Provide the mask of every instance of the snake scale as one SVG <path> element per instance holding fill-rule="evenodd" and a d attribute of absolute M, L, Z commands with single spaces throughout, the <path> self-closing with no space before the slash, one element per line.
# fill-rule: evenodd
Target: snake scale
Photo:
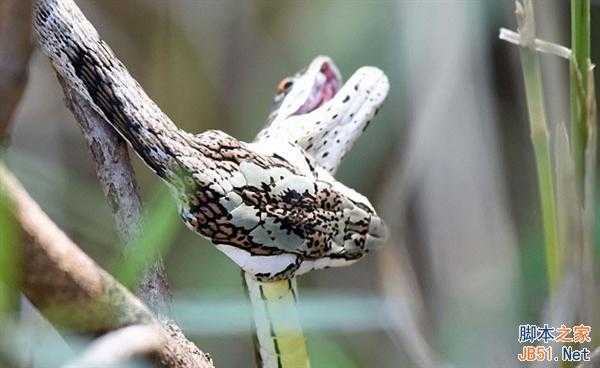
<path fill-rule="evenodd" d="M 276 298 L 295 298 L 295 276 L 317 269 L 347 265 L 355 262 L 384 241 L 386 234 L 385 225 L 367 198 L 336 180 L 332 175 L 343 157 L 368 125 L 387 95 L 389 85 L 386 76 L 376 67 L 362 67 L 342 86 L 341 76 L 332 60 L 326 57 L 318 57 L 304 70 L 280 83 L 275 98 L 275 105 L 264 128 L 254 142 L 246 143 L 217 130 L 194 134 L 179 129 L 148 96 L 81 12 L 72 0 L 38 0 L 35 5 L 34 28 L 40 45 L 58 73 L 69 85 L 91 101 L 96 108 L 154 172 L 169 185 L 177 200 L 181 217 L 188 228 L 207 238 L 243 270 L 251 291 L 266 301 L 264 283 L 275 286 L 269 291 L 276 295 L 279 286 L 283 293 Z M 284 364 L 270 324 L 273 346 L 265 349 L 264 356 L 276 356 L 274 367 L 302 366 L 299 364 Z M 304 343 L 301 335 L 279 340 L 293 347 Z"/>

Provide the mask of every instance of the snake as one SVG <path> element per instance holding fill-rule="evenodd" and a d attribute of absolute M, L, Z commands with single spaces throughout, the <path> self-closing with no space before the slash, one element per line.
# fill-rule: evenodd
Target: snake
<path fill-rule="evenodd" d="M 39 45 L 65 83 L 86 98 L 106 120 L 129 144 L 146 165 L 169 186 L 177 203 L 181 219 L 190 230 L 206 238 L 243 270 L 251 294 L 258 293 L 262 300 L 295 300 L 295 278 L 312 270 L 353 264 L 383 243 L 387 233 L 385 224 L 366 197 L 333 178 L 338 163 L 367 126 L 387 95 L 388 81 L 382 72 L 372 67 L 362 67 L 342 86 L 341 76 L 334 63 L 328 57 L 318 57 L 303 71 L 282 81 L 278 86 L 273 109 L 264 128 L 253 142 L 243 142 L 219 130 L 191 133 L 178 128 L 145 92 L 72 0 L 37 0 L 34 7 L 33 25 Z M 309 358 L 296 347 L 302 345 L 296 334 L 287 339 L 269 331 L 263 347 L 265 367 L 307 367 Z M 257 320 L 257 336 L 266 336 L 265 328 L 272 329 L 268 324 L 259 325 Z M 300 356 L 285 363 L 288 356 Z"/>
<path fill-rule="evenodd" d="M 267 124 L 258 134 L 255 143 L 263 145 L 276 145 L 287 142 L 299 145 L 315 160 L 319 179 L 331 180 L 342 159 L 369 125 L 387 96 L 389 85 L 387 77 L 380 69 L 370 66 L 361 67 L 342 85 L 341 74 L 332 59 L 326 56 L 318 56 L 305 68 L 294 75 L 283 79 L 277 85 L 272 110 L 267 120 Z M 278 281 L 262 282 L 244 273 L 244 280 L 254 311 L 258 367 L 267 368 L 310 368 L 310 362 L 300 321 L 294 309 L 298 299 L 296 277 Z"/>

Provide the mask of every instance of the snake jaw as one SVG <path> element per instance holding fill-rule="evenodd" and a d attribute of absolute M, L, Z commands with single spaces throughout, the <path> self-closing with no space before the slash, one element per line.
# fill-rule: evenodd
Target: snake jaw
<path fill-rule="evenodd" d="M 341 87 L 342 83 L 342 76 L 332 59 L 326 56 L 318 56 L 303 70 L 290 77 L 283 79 L 290 82 L 290 88 L 279 93 L 275 96 L 272 111 L 269 120 L 278 120 L 308 113 L 318 108 L 335 96 Z"/>
<path fill-rule="evenodd" d="M 313 111 L 332 99 L 336 95 L 340 88 L 342 83 L 341 74 L 331 59 L 324 56 L 319 56 L 311 63 L 305 76 L 306 81 L 299 81 L 295 83 L 309 83 L 305 93 L 304 103 L 293 113 L 290 116 L 305 114 Z"/>
<path fill-rule="evenodd" d="M 387 77 L 380 69 L 370 66 L 361 67 L 342 86 L 342 79 L 336 66 L 329 57 L 319 56 L 311 62 L 306 71 L 295 76 L 293 86 L 282 95 L 278 94 L 276 98 L 277 104 L 269 117 L 267 126 L 258 134 L 255 142 L 262 143 L 283 140 L 297 144 L 318 160 L 318 164 L 333 174 L 344 156 L 351 148 L 354 143 L 371 122 L 386 98 L 389 91 L 389 82 Z"/>

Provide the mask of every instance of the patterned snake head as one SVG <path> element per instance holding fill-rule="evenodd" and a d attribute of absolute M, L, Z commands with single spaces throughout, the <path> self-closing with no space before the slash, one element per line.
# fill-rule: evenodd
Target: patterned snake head
<path fill-rule="evenodd" d="M 221 132 L 205 132 L 201 137 L 215 142 L 215 154 L 219 155 L 219 175 L 208 185 L 194 185 L 196 181 L 191 182 L 186 192 L 181 194 L 182 216 L 188 227 L 211 240 L 224 253 L 246 272 L 263 281 L 289 278 L 316 269 L 348 265 L 357 261 L 383 242 L 386 236 L 385 224 L 376 213 L 367 198 L 337 181 L 327 172 L 319 167 L 298 145 L 287 142 L 264 144 L 246 144 L 226 136 Z"/>

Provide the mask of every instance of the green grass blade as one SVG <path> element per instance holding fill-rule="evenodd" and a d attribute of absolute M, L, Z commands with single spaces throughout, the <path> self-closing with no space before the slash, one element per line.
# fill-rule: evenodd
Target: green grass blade
<path fill-rule="evenodd" d="M 583 192 L 583 180 L 585 168 L 585 148 L 587 141 L 587 117 L 585 96 L 587 96 L 588 89 L 587 82 L 587 69 L 589 64 L 590 54 L 590 4 L 589 0 L 571 0 L 571 35 L 572 58 L 570 68 L 570 95 L 571 117 L 571 138 L 573 154 L 575 160 L 579 189 Z"/>
<path fill-rule="evenodd" d="M 517 19 L 523 47 L 520 48 L 520 55 L 524 78 L 526 97 L 529 115 L 531 135 L 535 156 L 539 190 L 541 203 L 543 228 L 545 240 L 545 252 L 547 272 L 550 290 L 554 290 L 558 281 L 561 267 L 560 254 L 558 244 L 558 226 L 553 174 L 548 126 L 546 117 L 543 93 L 543 87 L 539 55 L 534 49 L 535 31 L 535 24 L 532 0 L 526 0 L 523 6 L 517 2 Z"/>

